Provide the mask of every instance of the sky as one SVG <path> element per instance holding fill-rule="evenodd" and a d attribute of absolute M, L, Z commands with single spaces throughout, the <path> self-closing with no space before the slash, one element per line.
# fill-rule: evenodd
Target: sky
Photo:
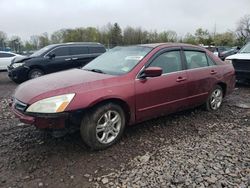
<path fill-rule="evenodd" d="M 197 28 L 202 28 L 207 29 L 211 32 L 225 32 L 229 30 L 235 30 L 238 20 L 245 15 L 250 14 L 250 0 L 162 0 L 0 0 L 0 31 L 4 31 L 10 37 L 13 35 L 18 35 L 24 40 L 28 40 L 31 35 L 38 35 L 47 32 L 50 34 L 59 29 L 66 28 L 86 27 L 90 26 L 97 27 L 101 27 L 109 23 L 118 23 L 123 29 L 127 26 L 138 27 L 151 31 L 156 30 L 160 32 L 164 30 L 173 30 L 182 36 L 189 32 L 194 33 Z"/>

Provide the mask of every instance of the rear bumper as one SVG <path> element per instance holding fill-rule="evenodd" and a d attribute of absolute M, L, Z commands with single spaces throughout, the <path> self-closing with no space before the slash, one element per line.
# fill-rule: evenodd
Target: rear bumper
<path fill-rule="evenodd" d="M 12 108 L 12 109 L 16 117 L 20 119 L 20 121 L 27 124 L 31 124 L 36 126 L 37 128 L 42 129 L 61 129 L 65 128 L 66 122 L 66 121 L 68 118 L 68 114 L 66 113 L 55 114 L 51 115 L 47 114 L 40 116 L 33 116 L 21 113 L 13 107 Z"/>

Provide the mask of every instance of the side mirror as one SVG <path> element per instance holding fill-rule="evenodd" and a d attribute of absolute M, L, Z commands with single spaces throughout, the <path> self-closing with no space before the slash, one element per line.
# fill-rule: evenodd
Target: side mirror
<path fill-rule="evenodd" d="M 48 57 L 51 59 L 55 58 L 56 55 L 54 54 L 48 54 Z"/>
<path fill-rule="evenodd" d="M 141 73 L 140 78 L 153 77 L 157 77 L 162 75 L 162 68 L 158 67 L 149 67 L 147 68 Z"/>

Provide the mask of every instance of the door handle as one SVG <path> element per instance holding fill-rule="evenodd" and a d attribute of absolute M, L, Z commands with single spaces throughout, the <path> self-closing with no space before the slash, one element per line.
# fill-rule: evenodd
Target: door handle
<path fill-rule="evenodd" d="M 211 70 L 210 74 L 213 75 L 217 73 L 217 71 L 213 70 Z"/>
<path fill-rule="evenodd" d="M 72 58 L 72 60 L 78 60 L 78 58 Z"/>
<path fill-rule="evenodd" d="M 69 58 L 65 59 L 65 61 L 70 61 L 71 59 L 72 58 Z"/>
<path fill-rule="evenodd" d="M 186 78 L 184 77 L 178 77 L 176 81 L 177 82 L 181 82 L 186 80 Z"/>

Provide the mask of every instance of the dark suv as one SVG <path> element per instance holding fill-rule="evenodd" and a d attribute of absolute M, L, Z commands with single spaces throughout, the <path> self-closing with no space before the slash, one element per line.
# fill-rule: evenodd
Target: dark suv
<path fill-rule="evenodd" d="M 18 83 L 41 76 L 45 74 L 51 73 L 68 69 L 82 67 L 92 60 L 106 51 L 105 47 L 99 43 L 94 43 L 87 42 L 83 43 L 71 43 L 55 44 L 47 46 L 34 53 L 30 57 L 15 58 L 12 62 L 8 68 L 8 75 L 13 81 Z"/>

